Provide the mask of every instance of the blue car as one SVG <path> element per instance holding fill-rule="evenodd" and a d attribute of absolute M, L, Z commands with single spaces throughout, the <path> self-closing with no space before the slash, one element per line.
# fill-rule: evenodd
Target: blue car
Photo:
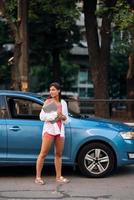
<path fill-rule="evenodd" d="M 88 177 L 102 177 L 106 176 L 110 174 L 119 166 L 131 164 L 134 164 L 134 128 L 130 127 L 125 124 L 104 119 L 96 118 L 85 118 L 79 115 L 70 114 L 70 122 L 66 125 L 65 130 L 65 145 L 63 155 L 63 164 L 66 165 L 78 166 L 83 175 L 85 175 Z M 39 96 L 35 94 L 31 93 L 12 91 L 0 91 L 0 165 L 28 165 L 35 164 L 38 155 L 40 150 L 42 135 L 43 122 L 39 120 L 39 115 L 41 108 L 43 104 L 43 99 Z M 52 147 L 46 159 L 46 164 L 53 164 L 53 153 L 54 149 Z"/>

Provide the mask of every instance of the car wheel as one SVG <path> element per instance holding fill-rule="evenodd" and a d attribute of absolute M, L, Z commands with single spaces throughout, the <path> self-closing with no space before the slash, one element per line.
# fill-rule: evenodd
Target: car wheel
<path fill-rule="evenodd" d="M 92 143 L 83 147 L 78 156 L 78 164 L 79 168 L 82 173 L 83 174 L 89 177 L 103 177 L 110 174 L 113 170 L 115 166 L 115 157 L 113 152 L 110 148 L 110 147 L 102 143 Z"/>

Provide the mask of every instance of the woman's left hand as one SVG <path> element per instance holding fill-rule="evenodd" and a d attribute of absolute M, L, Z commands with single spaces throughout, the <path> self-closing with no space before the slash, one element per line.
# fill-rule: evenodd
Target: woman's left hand
<path fill-rule="evenodd" d="M 64 115 L 62 115 L 61 118 L 61 120 L 65 121 L 66 120 L 66 116 Z"/>

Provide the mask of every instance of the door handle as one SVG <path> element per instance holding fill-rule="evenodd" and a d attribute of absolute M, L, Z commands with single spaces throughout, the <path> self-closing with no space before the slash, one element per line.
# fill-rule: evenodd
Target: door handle
<path fill-rule="evenodd" d="M 10 128 L 9 129 L 9 130 L 16 131 L 17 131 L 21 130 L 19 126 L 14 126 Z"/>

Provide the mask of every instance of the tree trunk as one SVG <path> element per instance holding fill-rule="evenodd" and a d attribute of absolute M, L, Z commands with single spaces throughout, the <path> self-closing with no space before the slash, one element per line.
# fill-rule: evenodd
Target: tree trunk
<path fill-rule="evenodd" d="M 98 116 L 105 117 L 109 117 L 110 113 L 109 107 L 110 107 L 108 102 L 106 101 L 109 99 L 108 84 L 108 67 L 110 54 L 111 34 L 111 17 L 109 12 L 106 12 L 102 17 L 102 24 L 100 28 L 100 35 L 99 35 L 98 31 L 98 27 L 97 20 L 95 12 L 96 12 L 97 0 L 89 0 L 91 1 L 84 0 L 84 5 L 85 23 L 87 39 L 89 55 L 89 60 L 91 68 L 91 72 L 94 88 L 94 97 L 96 101 L 95 106 L 95 115 Z M 106 2 L 105 0 L 106 7 L 109 8 L 112 6 L 114 6 L 116 1 L 113 0 L 112 3 L 107 0 Z"/>
<path fill-rule="evenodd" d="M 28 7 L 28 0 L 19 0 L 18 3 L 18 19 L 22 20 L 21 21 L 19 28 L 21 43 L 21 47 L 20 51 L 21 51 L 20 57 L 18 61 L 18 66 L 20 74 L 20 89 L 23 91 L 28 91 L 29 87 L 28 74 L 28 33 L 27 29 Z"/>
<path fill-rule="evenodd" d="M 128 62 L 129 66 L 127 74 L 127 96 L 128 100 L 131 100 L 129 101 L 128 102 L 128 115 L 129 119 L 134 119 L 134 26 L 132 29 L 131 27 L 131 31 L 130 34 L 131 32 L 132 44 L 132 48 L 131 52 L 129 56 Z"/>
<path fill-rule="evenodd" d="M 22 45 L 18 43 L 16 42 L 15 41 L 14 53 L 13 60 L 13 64 L 11 66 L 11 86 L 10 88 L 14 90 L 20 90 L 20 75 L 18 67 L 19 60 L 21 52 L 20 53 L 21 46 Z"/>

